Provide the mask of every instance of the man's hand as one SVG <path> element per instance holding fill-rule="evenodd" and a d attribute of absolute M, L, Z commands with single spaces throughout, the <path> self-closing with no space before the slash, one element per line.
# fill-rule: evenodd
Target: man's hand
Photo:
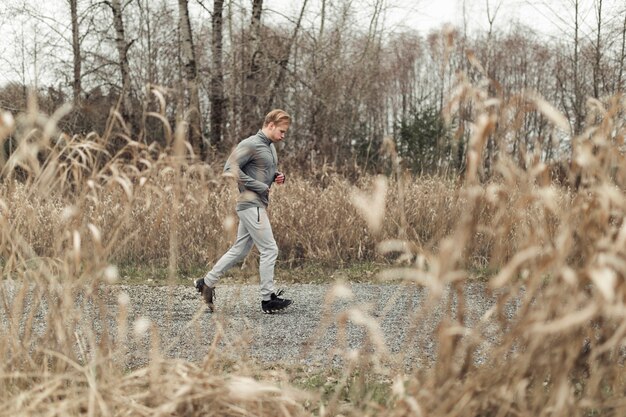
<path fill-rule="evenodd" d="M 284 174 L 280 172 L 277 172 L 274 179 L 277 184 L 284 184 L 286 178 Z"/>

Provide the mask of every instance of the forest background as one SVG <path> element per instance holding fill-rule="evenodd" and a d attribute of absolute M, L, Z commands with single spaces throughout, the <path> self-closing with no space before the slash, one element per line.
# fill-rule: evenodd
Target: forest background
<path fill-rule="evenodd" d="M 461 74 L 471 83 L 489 80 L 489 94 L 504 101 L 522 92 L 538 92 L 564 114 L 574 133 L 580 133 L 587 114 L 587 98 L 609 97 L 624 89 L 626 54 L 626 10 L 618 2 L 572 0 L 531 4 L 555 25 L 543 33 L 523 21 L 503 21 L 504 0 L 486 1 L 484 11 L 466 14 L 470 3 L 459 3 L 462 26 L 433 29 L 425 34 L 419 27 L 391 26 L 391 18 L 404 10 L 388 1 L 304 1 L 268 10 L 261 1 L 109 1 L 69 0 L 46 3 L 43 7 L 27 1 L 6 1 L 0 14 L 5 36 L 2 55 L 4 83 L 0 88 L 0 107 L 15 113 L 25 110 L 30 93 L 35 93 L 42 112 L 51 114 L 68 102 L 73 106 L 59 120 L 59 127 L 69 134 L 104 133 L 112 107 L 125 118 L 127 133 L 142 143 L 167 146 L 161 121 L 145 115 L 160 111 L 173 127 L 182 113 L 190 123 L 189 140 L 202 161 L 219 162 L 239 140 L 255 132 L 266 110 L 282 106 L 295 116 L 290 137 L 281 150 L 281 159 L 302 174 L 380 172 L 386 168 L 380 149 L 384 136 L 392 137 L 405 167 L 416 174 L 458 174 L 466 163 L 472 106 L 449 107 Z M 523 165 L 524 154 L 537 152 L 546 163 L 568 157 L 569 139 L 550 130 L 545 119 L 519 106 L 519 114 L 510 116 L 520 128 L 502 140 L 490 138 L 482 165 L 487 178 L 499 153 L 510 154 Z M 155 89 L 166 98 L 166 108 L 160 109 Z M 485 22 L 479 29 L 468 29 L 473 21 Z M 5 147 L 9 154 L 15 145 L 8 140 Z M 416 4 L 407 10 L 420 10 Z"/>

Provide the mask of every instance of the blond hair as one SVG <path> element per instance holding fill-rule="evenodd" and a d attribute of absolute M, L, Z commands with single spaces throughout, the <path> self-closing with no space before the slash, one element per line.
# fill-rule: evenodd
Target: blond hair
<path fill-rule="evenodd" d="M 264 121 L 263 127 L 267 127 L 270 123 L 274 123 L 274 125 L 277 125 L 283 123 L 291 124 L 291 116 L 285 111 L 281 109 L 274 109 L 267 114 Z"/>

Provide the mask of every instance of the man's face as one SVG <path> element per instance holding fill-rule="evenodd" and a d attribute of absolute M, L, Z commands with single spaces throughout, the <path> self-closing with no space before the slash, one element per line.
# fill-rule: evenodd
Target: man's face
<path fill-rule="evenodd" d="M 285 137 L 285 135 L 289 127 L 289 122 L 283 122 L 278 124 L 271 123 L 266 127 L 269 133 L 268 137 L 272 142 L 276 143 L 282 141 Z"/>

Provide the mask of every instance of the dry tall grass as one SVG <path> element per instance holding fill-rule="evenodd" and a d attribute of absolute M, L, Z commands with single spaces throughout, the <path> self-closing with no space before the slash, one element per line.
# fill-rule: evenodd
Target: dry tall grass
<path fill-rule="evenodd" d="M 131 330 L 125 298 L 120 299 L 115 333 L 110 325 L 102 295 L 118 279 L 114 264 L 124 262 L 168 264 L 172 278 L 181 265 L 212 261 L 228 244 L 217 236 L 233 236 L 233 186 L 223 182 L 210 166 L 195 163 L 184 141 L 184 122 L 168 138 L 169 148 L 160 150 L 126 138 L 127 145 L 114 156 L 106 151 L 112 134 L 69 137 L 55 130 L 55 118 L 41 118 L 34 111 L 16 121 L 3 114 L 0 139 L 12 134 L 20 143 L 18 150 L 1 165 L 0 207 L 2 272 L 0 338 L 0 415 L 311 415 L 456 415 L 461 416 L 624 415 L 624 345 L 626 341 L 626 223 L 624 140 L 624 98 L 589 103 L 596 111 L 584 135 L 571 139 L 574 148 L 571 175 L 580 179 L 578 188 L 568 190 L 545 181 L 547 168 L 535 157 L 524 170 L 502 155 L 496 167 L 497 175 L 487 185 L 479 181 L 480 160 L 489 135 L 498 135 L 497 124 L 506 114 L 508 103 L 489 101 L 484 90 L 462 83 L 454 100 L 471 101 L 476 115 L 464 183 L 458 186 L 442 179 L 406 178 L 400 173 L 390 180 L 367 178 L 355 187 L 336 177 L 322 187 L 306 179 L 293 179 L 273 193 L 271 210 L 283 260 L 319 259 L 338 263 L 381 256 L 398 257 L 399 265 L 383 272 L 380 278 L 428 288 L 428 296 L 412 315 L 412 333 L 437 305 L 446 305 L 436 331 L 436 356 L 431 366 L 411 367 L 387 352 L 376 319 L 355 308 L 326 319 L 344 326 L 349 322 L 366 327 L 370 342 L 360 352 L 346 350 L 344 375 L 324 404 L 311 407 L 317 396 L 292 388 L 289 374 L 259 373 L 257 365 L 244 363 L 234 374 L 211 346 L 204 363 L 194 364 L 162 357 L 155 328 L 139 323 Z M 474 266 L 491 266 L 495 272 L 485 284 L 487 295 L 495 298 L 495 307 L 470 327 L 463 291 Z M 124 369 L 127 341 L 148 332 L 153 344 L 149 366 L 138 369 Z M 391 396 L 382 403 L 374 402 L 368 379 L 375 375 L 390 381 Z M 556 126 L 566 130 L 560 115 L 540 99 L 527 97 Z M 91 303 L 100 319 L 98 328 L 84 317 L 84 303 Z M 342 403 L 341 393 L 349 382 L 357 388 L 351 403 Z M 329 292 L 328 302 L 347 293 L 339 285 Z M 456 296 L 455 304 L 443 296 L 448 286 Z"/>
<path fill-rule="evenodd" d="M 0 185 L 3 198 L 9 208 L 7 216 L 17 234 L 27 237 L 32 248 L 39 257 L 56 258 L 61 248 L 53 243 L 71 220 L 77 225 L 91 226 L 101 231 L 103 240 L 117 242 L 106 254 L 111 262 L 122 264 L 150 263 L 156 265 L 167 265 L 170 255 L 170 230 L 174 219 L 185 238 L 179 241 L 177 262 L 180 267 L 202 266 L 213 261 L 224 252 L 235 237 L 236 216 L 234 206 L 236 189 L 231 182 L 213 174 L 216 169 L 197 163 L 185 165 L 180 176 L 175 177 L 167 158 L 162 158 L 149 169 L 128 173 L 122 166 L 107 180 L 92 179 L 80 192 L 85 194 L 81 200 L 71 193 L 33 193 L 30 184 L 10 179 Z M 352 186 L 347 180 L 337 177 L 324 187 L 295 174 L 286 184 L 274 190 L 269 214 L 277 220 L 273 226 L 280 250 L 280 261 L 296 264 L 309 260 L 332 264 L 375 259 L 377 239 L 396 237 L 401 226 L 393 215 L 386 218 L 381 233 L 374 236 L 353 207 L 350 197 Z M 428 246 L 451 230 L 457 211 L 454 183 L 441 179 L 418 179 L 407 191 L 414 200 L 404 208 L 411 217 L 404 227 L 409 230 L 409 235 Z M 175 187 L 181 187 L 181 201 L 175 216 L 171 204 Z M 401 210 L 394 195 L 390 194 L 387 206 L 393 214 Z M 90 238 L 81 243 L 91 248 L 85 253 L 92 253 Z"/>

